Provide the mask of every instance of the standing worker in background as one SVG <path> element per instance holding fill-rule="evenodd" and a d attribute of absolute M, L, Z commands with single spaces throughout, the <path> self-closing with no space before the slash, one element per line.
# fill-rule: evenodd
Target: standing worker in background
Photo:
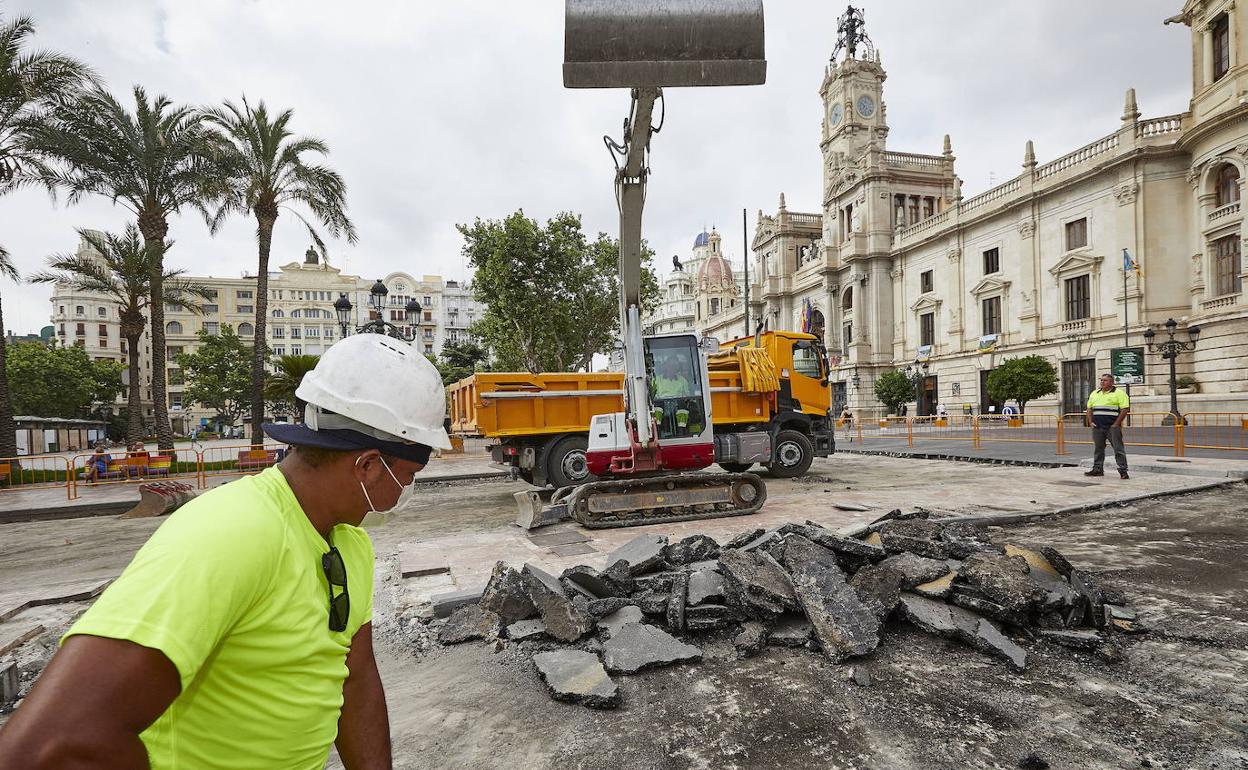
<path fill-rule="evenodd" d="M 1129 413 L 1130 403 L 1128 395 L 1123 391 L 1116 388 L 1113 376 L 1107 373 L 1101 376 L 1099 389 L 1093 391 L 1088 398 L 1086 418 L 1092 429 L 1095 449 L 1092 469 L 1083 475 L 1088 476 L 1104 476 L 1105 447 L 1107 438 L 1112 446 L 1119 474 L 1121 479 L 1129 479 L 1128 468 L 1122 433 L 1122 424 Z"/>
<path fill-rule="evenodd" d="M 0 770 L 101 766 L 132 768 L 323 768 L 332 743 L 349 770 L 391 768 L 389 725 L 383 689 L 374 659 L 371 632 L 374 556 L 371 540 L 359 525 L 404 507 L 433 448 L 450 448 L 442 423 L 446 394 L 436 369 L 410 345 L 375 333 L 346 337 L 326 352 L 296 391 L 306 404 L 304 424 L 265 424 L 267 434 L 295 448 L 278 466 L 208 491 L 173 514 L 144 545 L 120 577 L 72 627 L 33 690 L 0 733 Z"/>

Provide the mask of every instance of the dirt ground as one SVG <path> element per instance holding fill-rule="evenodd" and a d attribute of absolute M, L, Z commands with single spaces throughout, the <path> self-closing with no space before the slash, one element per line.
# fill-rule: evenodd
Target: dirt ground
<path fill-rule="evenodd" d="M 429 646 L 427 627 L 418 621 L 415 581 L 399 579 L 395 554 L 403 544 L 514 537 L 512 495 L 520 483 L 492 481 L 431 485 L 397 523 L 374 531 L 379 557 L 375 620 L 378 656 L 388 695 L 398 768 L 1012 768 L 1033 752 L 1055 768 L 1248 768 L 1248 575 L 1242 567 L 1248 552 L 1248 486 L 1188 495 L 993 531 L 997 540 L 1053 544 L 1079 566 L 1098 571 L 1125 591 L 1154 632 L 1124 639 L 1126 661 L 1112 664 L 1088 654 L 1027 640 L 1030 667 L 1019 675 L 975 651 L 893 622 L 876 653 L 860 661 L 873 678 L 866 688 L 849 681 L 849 666 L 836 666 L 808 651 L 775 648 L 741 661 L 725 638 L 704 644 L 704 662 L 619 678 L 625 706 L 607 713 L 549 699 L 529 660 L 533 650 L 515 644 L 500 651 L 474 642 L 452 648 Z M 842 524 L 873 517 L 896 501 L 935 501 L 931 508 L 950 513 L 1054 509 L 1118 487 L 1082 486 L 1078 470 L 1013 468 L 941 462 L 840 456 L 802 481 L 769 482 L 768 517 L 836 524 L 826 503 L 833 498 L 870 504 L 870 514 L 838 514 Z M 0 526 L 0 606 L 34 585 L 47 586 L 115 576 L 161 521 L 96 518 Z M 19 662 L 31 669 L 50 654 L 57 636 L 86 605 L 82 603 L 27 610 L 48 632 L 18 651 Z M 717 539 L 753 524 L 740 521 L 704 525 Z M 572 560 L 599 565 L 611 543 L 595 540 L 600 552 Z M 1162 482 L 1153 478 L 1130 488 L 1138 492 Z"/>
<path fill-rule="evenodd" d="M 1033 753 L 1054 768 L 1248 768 L 1248 574 L 1241 567 L 1248 552 L 1248 488 L 1235 488 L 995 530 L 997 540 L 1053 544 L 1078 565 L 1093 569 L 1126 591 L 1153 633 L 1122 638 L 1127 660 L 1112 665 L 1092 655 L 1038 642 L 1024 642 L 1030 657 L 1029 669 L 1018 675 L 975 651 L 892 622 L 878 651 L 863 661 L 873 680 L 867 688 L 848 681 L 849 666 L 836 666 L 808 651 L 771 648 L 759 657 L 739 660 L 727 641 L 709 644 L 703 662 L 621 678 L 625 706 L 618 711 L 598 712 L 549 700 L 528 659 L 532 651 L 512 646 L 501 652 L 474 643 L 417 654 L 399 638 L 380 645 L 380 664 L 388 689 L 397 766 L 407 768 L 1012 768 Z"/>

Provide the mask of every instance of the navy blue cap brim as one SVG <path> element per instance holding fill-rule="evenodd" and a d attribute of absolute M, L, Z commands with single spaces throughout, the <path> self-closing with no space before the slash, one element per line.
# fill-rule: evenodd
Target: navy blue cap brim
<path fill-rule="evenodd" d="M 316 431 L 301 423 L 265 423 L 261 426 L 267 435 L 277 441 L 295 446 L 302 446 L 341 451 L 356 451 L 375 448 L 387 455 L 412 462 L 427 464 L 433 448 L 423 444 L 387 441 L 355 431 L 347 429 Z"/>

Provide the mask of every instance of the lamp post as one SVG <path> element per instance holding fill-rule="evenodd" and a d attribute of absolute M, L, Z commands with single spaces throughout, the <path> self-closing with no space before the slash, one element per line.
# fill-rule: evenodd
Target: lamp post
<path fill-rule="evenodd" d="M 1187 326 L 1188 341 L 1176 339 L 1175 333 L 1178 323 L 1171 317 L 1164 324 L 1168 338 L 1159 342 L 1154 342 L 1157 333 L 1151 328 L 1146 329 L 1143 335 L 1150 352 L 1159 353 L 1162 359 L 1169 363 L 1170 413 L 1163 421 L 1162 425 L 1187 424 L 1178 409 L 1177 394 L 1176 361 L 1178 353 L 1194 350 L 1196 346 L 1201 330 L 1199 326 Z"/>
<path fill-rule="evenodd" d="M 355 333 L 373 333 L 384 334 L 410 343 L 416 339 L 417 333 L 413 325 L 418 318 L 423 306 L 413 298 L 408 300 L 404 307 L 404 318 L 410 328 L 405 330 L 386 320 L 384 316 L 389 291 L 380 278 L 376 280 L 369 293 L 369 306 L 377 314 L 377 318 L 369 321 L 355 329 Z M 334 302 L 334 306 L 342 337 L 348 336 L 351 332 L 351 312 L 354 307 L 345 293 L 340 293 L 339 298 Z"/>
<path fill-rule="evenodd" d="M 919 398 L 919 387 L 923 380 L 927 377 L 929 366 L 926 361 L 921 361 L 916 358 L 913 364 L 907 365 L 903 373 L 910 383 L 917 410 Z"/>

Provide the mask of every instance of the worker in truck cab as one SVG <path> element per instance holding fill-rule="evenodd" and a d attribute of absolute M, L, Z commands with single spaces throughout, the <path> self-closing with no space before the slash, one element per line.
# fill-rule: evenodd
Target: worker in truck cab
<path fill-rule="evenodd" d="M 347 768 L 390 768 L 391 756 L 388 714 L 371 642 L 374 551 L 364 526 L 402 508 L 412 496 L 414 479 L 435 448 L 450 448 L 443 424 L 445 392 L 436 369 L 410 345 L 375 333 L 347 337 L 325 352 L 296 392 L 306 404 L 303 424 L 265 424 L 267 434 L 293 448 L 279 465 L 208 491 L 175 512 L 149 539 L 118 579 L 72 627 L 28 697 L 0 732 L 0 767 L 4 770 L 97 766 L 133 768 L 323 768 L 333 743 Z"/>

